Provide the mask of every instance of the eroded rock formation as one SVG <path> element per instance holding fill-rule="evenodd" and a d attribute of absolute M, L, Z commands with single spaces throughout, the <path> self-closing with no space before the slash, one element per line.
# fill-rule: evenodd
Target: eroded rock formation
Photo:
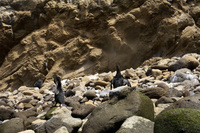
<path fill-rule="evenodd" d="M 200 10 L 196 1 L 172 1 L 171 3 L 166 0 L 137 0 L 139 1 L 125 0 L 121 1 L 117 0 L 103 0 L 99 1 L 87 0 L 65 1 L 47 0 L 36 1 L 20 0 L 2 0 L 0 10 L 1 14 L 0 46 L 1 46 L 0 55 L 0 89 L 17 89 L 20 85 L 32 86 L 37 79 L 47 80 L 51 78 L 55 75 L 59 75 L 65 78 L 86 74 L 105 71 L 114 70 L 115 63 L 119 62 L 122 68 L 138 67 L 145 59 L 154 56 L 168 56 L 181 55 L 188 52 L 197 52 L 199 49 L 199 18 Z"/>

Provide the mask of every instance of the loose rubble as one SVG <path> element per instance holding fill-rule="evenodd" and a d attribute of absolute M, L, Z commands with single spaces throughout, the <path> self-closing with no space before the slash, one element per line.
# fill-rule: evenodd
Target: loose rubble
<path fill-rule="evenodd" d="M 76 132 L 80 133 L 91 132 L 109 132 L 110 130 L 118 132 L 140 130 L 143 132 L 147 131 L 151 132 L 161 130 L 154 127 L 154 118 L 160 114 L 178 108 L 186 108 L 199 109 L 200 100 L 200 87 L 199 66 L 195 65 L 196 68 L 185 65 L 175 71 L 169 71 L 168 68 L 188 56 L 197 59 L 190 61 L 195 61 L 199 59 L 200 55 L 196 54 L 187 54 L 182 57 L 163 59 L 158 60 L 154 58 L 146 61 L 139 67 L 135 69 L 132 68 L 121 71 L 123 76 L 127 78 L 131 84 L 131 89 L 127 86 L 123 86 L 110 90 L 110 84 L 108 75 L 112 77 L 114 76 L 116 72 L 103 73 L 92 75 L 88 75 L 71 79 L 62 79 L 62 87 L 65 94 L 65 103 L 67 107 L 60 107 L 58 104 L 57 107 L 53 107 L 54 103 L 54 96 L 55 86 L 53 82 L 49 80 L 43 84 L 41 88 L 35 87 L 22 86 L 17 89 L 18 90 L 1 92 L 0 95 L 0 129 L 2 133 L 15 133 L 16 131 L 24 133 L 29 132 L 51 133 L 64 132 Z M 146 73 L 148 69 L 153 72 L 147 77 Z M 146 129 L 137 128 L 140 124 L 145 127 L 146 124 Z M 166 65 L 165 69 L 158 66 Z M 11 129 L 8 125 L 12 125 Z M 136 128 L 129 128 L 130 126 Z"/>

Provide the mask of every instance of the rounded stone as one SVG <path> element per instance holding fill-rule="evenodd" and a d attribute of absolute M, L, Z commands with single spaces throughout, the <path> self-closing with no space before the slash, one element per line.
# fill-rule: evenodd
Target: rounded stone
<path fill-rule="evenodd" d="M 156 117 L 155 122 L 154 129 L 154 133 L 190 133 L 199 133 L 200 131 L 200 114 L 200 110 L 194 109 L 178 108 L 180 109 L 174 109 L 161 113 Z"/>
<path fill-rule="evenodd" d="M 24 130 L 26 131 L 17 132 L 20 133 L 36 133 L 32 130 Z"/>
<path fill-rule="evenodd" d="M 171 105 L 164 110 L 165 111 L 177 108 L 187 108 L 200 109 L 200 99 L 199 101 L 200 97 L 200 94 L 196 94 L 196 95 L 189 96 L 181 99 Z"/>
<path fill-rule="evenodd" d="M 66 127 L 64 126 L 61 127 L 54 132 L 55 133 L 69 133 Z"/>
<path fill-rule="evenodd" d="M 152 69 L 152 76 L 156 78 L 157 77 L 161 75 L 162 75 L 162 71 L 158 69 Z"/>
<path fill-rule="evenodd" d="M 151 87 L 153 88 L 149 88 L 139 91 L 146 95 L 150 98 L 154 98 L 158 99 L 163 96 L 168 96 L 168 94 L 166 90 L 160 87 Z"/>
<path fill-rule="evenodd" d="M 14 118 L 0 125 L 0 132 L 3 133 L 14 133 L 19 132 L 24 130 L 23 119 L 19 118 Z"/>
<path fill-rule="evenodd" d="M 120 128 L 116 133 L 153 133 L 154 122 L 151 121 L 145 118 L 138 116 L 133 116 L 129 118 L 125 120 L 125 121 Z"/>
<path fill-rule="evenodd" d="M 83 127 L 83 129 L 82 133 L 87 133 L 92 132 L 90 133 L 108 132 L 113 131 L 111 132 L 116 132 L 121 124 L 128 118 L 134 115 L 138 115 L 148 119 L 153 120 L 154 118 L 154 113 L 152 101 L 146 96 L 138 92 L 134 91 L 130 92 L 125 96 L 125 95 L 119 97 L 115 96 L 110 100 L 96 107 L 93 111 L 91 115 L 86 123 Z M 125 94 L 124 92 L 121 93 Z"/>
<path fill-rule="evenodd" d="M 96 95 L 95 91 L 89 90 L 84 94 L 84 97 L 87 97 L 88 99 L 92 99 L 96 97 Z"/>

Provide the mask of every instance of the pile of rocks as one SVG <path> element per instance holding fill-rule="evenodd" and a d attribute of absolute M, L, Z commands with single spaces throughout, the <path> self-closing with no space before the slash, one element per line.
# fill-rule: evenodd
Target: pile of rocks
<path fill-rule="evenodd" d="M 139 131 L 143 133 L 149 133 L 154 132 L 158 133 L 170 131 L 173 132 L 182 132 L 194 131 L 195 133 L 200 131 L 199 125 L 200 121 L 198 120 L 200 113 L 200 93 L 199 72 L 200 74 L 199 60 L 200 55 L 196 54 L 188 54 L 181 57 L 176 57 L 164 59 L 159 57 L 153 58 L 144 62 L 141 66 L 135 69 L 132 68 L 121 71 L 122 75 L 127 78 L 131 84 L 132 88 L 125 86 L 110 90 L 110 82 L 116 72 L 111 72 L 85 76 L 72 79 L 62 79 L 62 86 L 65 96 L 65 104 L 69 107 L 54 107 L 54 95 L 55 85 L 53 80 L 45 81 L 41 88 L 35 87 L 30 87 L 22 86 L 12 92 L 7 90 L 7 91 L 0 93 L 0 129 L 1 133 L 15 133 L 17 132 L 30 133 L 34 132 L 39 133 L 51 133 L 81 132 L 85 133 L 92 132 L 92 133 L 99 132 L 115 132 L 119 133 Z M 192 121 L 189 125 L 187 121 Z"/>

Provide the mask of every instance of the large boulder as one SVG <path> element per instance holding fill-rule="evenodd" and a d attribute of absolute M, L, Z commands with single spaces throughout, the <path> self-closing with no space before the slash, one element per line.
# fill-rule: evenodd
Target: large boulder
<path fill-rule="evenodd" d="M 199 64 L 199 62 L 195 57 L 191 56 L 186 56 L 182 58 L 173 64 L 168 67 L 168 70 L 173 71 L 175 71 L 182 68 L 187 68 L 192 70 L 196 68 Z"/>
<path fill-rule="evenodd" d="M 166 90 L 160 87 L 154 87 L 150 88 L 144 89 L 139 92 L 141 92 L 150 98 L 157 98 L 158 99 L 163 96 L 168 96 L 168 94 Z"/>
<path fill-rule="evenodd" d="M 195 82 L 195 81 L 198 82 L 198 77 L 196 75 L 192 74 L 191 70 L 190 70 L 186 68 L 182 68 L 184 69 L 180 69 L 176 71 L 175 70 L 174 76 L 173 74 L 170 80 L 172 83 L 182 82 L 186 80 L 189 80 Z M 198 83 L 194 84 L 197 85 L 198 85 Z"/>
<path fill-rule="evenodd" d="M 24 130 L 26 131 L 17 132 L 20 133 L 36 133 L 32 130 Z"/>
<path fill-rule="evenodd" d="M 36 117 L 38 114 L 36 110 L 36 108 L 32 108 L 24 111 L 16 112 L 15 115 L 17 117 L 24 118 L 25 119 L 31 117 Z"/>
<path fill-rule="evenodd" d="M 55 133 L 69 133 L 66 127 L 64 126 L 61 127 L 54 132 Z"/>
<path fill-rule="evenodd" d="M 95 108 L 91 115 L 86 123 L 83 128 L 83 133 L 88 133 L 92 132 L 93 133 L 97 133 L 101 132 L 108 133 L 117 131 L 123 122 L 128 118 L 134 115 L 142 116 L 143 117 L 152 120 L 154 119 L 154 113 L 152 101 L 146 96 L 140 93 L 135 91 L 131 91 L 131 89 L 127 87 L 127 91 L 121 91 L 118 95 L 114 96 L 111 100 L 106 102 Z"/>
<path fill-rule="evenodd" d="M 89 90 L 85 92 L 83 96 L 89 98 L 87 99 L 92 99 L 96 97 L 96 95 L 95 91 Z"/>
<path fill-rule="evenodd" d="M 82 120 L 78 118 L 69 117 L 65 117 L 61 120 L 66 123 L 75 130 L 76 130 L 81 127 L 82 123 Z"/>
<path fill-rule="evenodd" d="M 88 116 L 95 108 L 95 106 L 91 104 L 81 104 L 78 103 L 70 105 L 73 107 L 72 112 L 72 116 L 76 118 L 81 118 L 82 119 Z"/>
<path fill-rule="evenodd" d="M 176 102 L 171 105 L 164 110 L 165 111 L 172 110 L 170 109 L 183 108 L 187 108 L 200 109 L 200 99 L 199 101 L 200 97 L 200 94 L 194 94 L 196 95 L 189 96 L 179 100 L 179 101 Z"/>
<path fill-rule="evenodd" d="M 155 107 L 156 106 L 159 104 L 172 103 L 175 101 L 171 98 L 164 96 L 162 96 L 162 97 L 158 99 L 155 103 Z"/>
<path fill-rule="evenodd" d="M 46 122 L 46 120 L 36 119 L 38 120 L 32 121 L 31 125 L 28 126 L 28 129 L 32 129 L 33 130 L 40 126 Z"/>
<path fill-rule="evenodd" d="M 138 116 L 133 116 L 129 118 L 125 120 L 125 121 L 120 128 L 116 133 L 137 133 L 135 132 L 142 133 L 153 133 L 154 124 L 155 123 L 145 118 Z"/>
<path fill-rule="evenodd" d="M 18 118 L 14 118 L 10 120 L 5 122 L 6 123 L 4 123 L 0 125 L 0 129 L 1 133 L 14 133 L 19 132 L 24 130 L 23 119 Z"/>
<path fill-rule="evenodd" d="M 65 107 L 63 107 L 59 109 L 58 107 L 55 111 L 52 112 L 54 118 L 62 118 L 61 120 L 68 125 L 74 129 L 75 129 L 79 128 L 82 124 L 82 120 L 79 118 L 73 118 L 71 115 L 72 112 Z"/>
<path fill-rule="evenodd" d="M 52 118 L 40 126 L 35 129 L 35 132 L 38 133 L 53 133 L 58 129 L 61 127 L 63 127 L 63 126 L 67 128 L 68 132 L 71 133 L 73 129 L 68 124 L 64 122 L 62 122 L 62 118 Z"/>
<path fill-rule="evenodd" d="M 32 130 L 24 130 L 26 131 L 17 132 L 20 133 L 36 133 Z"/>
<path fill-rule="evenodd" d="M 56 107 L 54 107 L 49 110 L 46 115 L 45 115 L 47 119 L 51 118 L 50 120 L 45 123 L 44 123 L 42 127 L 37 127 L 41 129 L 45 128 L 43 127 L 46 126 L 50 126 L 53 121 L 59 121 L 60 123 L 59 128 L 61 128 L 62 129 L 60 125 L 65 126 L 68 130 L 70 132 L 73 130 L 74 131 L 78 129 L 82 124 L 82 120 L 79 118 L 73 118 L 71 115 L 72 112 L 69 110 L 64 106 L 62 108 Z M 58 129 L 58 127 L 54 127 L 57 129 Z M 40 129 L 36 130 L 38 131 Z"/>
<path fill-rule="evenodd" d="M 154 129 L 154 133 L 183 133 L 181 132 L 188 133 L 199 133 L 200 131 L 200 120 L 199 118 L 200 114 L 200 110 L 194 109 L 188 109 L 182 108 L 180 109 L 176 109 L 170 110 L 166 112 L 161 113 L 156 117 L 155 122 Z"/>
<path fill-rule="evenodd" d="M 15 117 L 15 111 L 14 111 L 7 109 L 1 107 L 0 110 L 0 120 L 2 121 L 8 119 L 10 119 Z"/>

